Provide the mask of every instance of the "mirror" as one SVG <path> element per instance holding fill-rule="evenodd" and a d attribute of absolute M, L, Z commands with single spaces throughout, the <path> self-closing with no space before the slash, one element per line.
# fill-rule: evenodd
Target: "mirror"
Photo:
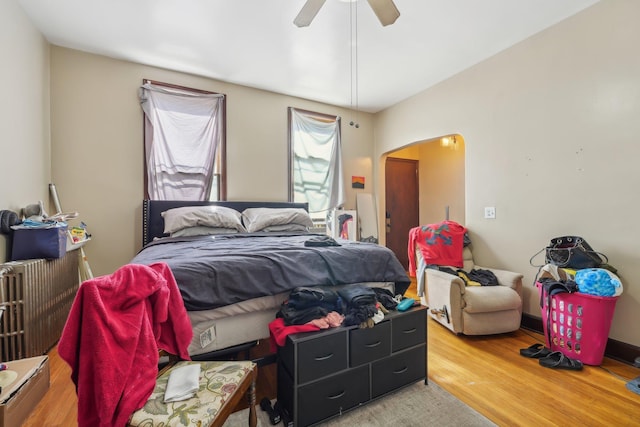
<path fill-rule="evenodd" d="M 376 209 L 375 202 L 373 195 L 369 193 L 358 193 L 356 196 L 356 206 L 360 229 L 360 241 L 378 243 L 378 230 Z"/>

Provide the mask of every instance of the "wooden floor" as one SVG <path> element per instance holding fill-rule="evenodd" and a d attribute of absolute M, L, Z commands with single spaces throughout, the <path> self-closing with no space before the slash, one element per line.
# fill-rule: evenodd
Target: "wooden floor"
<path fill-rule="evenodd" d="M 640 376 L 640 369 L 608 359 L 599 367 L 587 366 L 581 371 L 554 370 L 539 366 L 538 361 L 520 356 L 519 349 L 544 340 L 541 335 L 524 330 L 497 336 L 469 337 L 455 335 L 428 318 L 428 380 L 436 383 L 500 426 L 633 426 L 640 426 L 640 396 L 626 389 L 625 384 L 628 380 Z M 70 378 L 70 369 L 59 357 L 55 348 L 50 351 L 51 387 L 23 426 L 75 427 L 77 414 L 75 390 Z M 258 401 L 263 397 L 276 398 L 275 364 L 260 368 L 258 383 Z M 265 339 L 253 352 L 258 354 L 266 352 L 268 344 Z"/>

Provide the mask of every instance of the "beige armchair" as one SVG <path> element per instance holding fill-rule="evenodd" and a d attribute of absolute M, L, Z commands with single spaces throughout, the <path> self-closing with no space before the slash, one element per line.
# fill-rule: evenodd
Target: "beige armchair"
<path fill-rule="evenodd" d="M 492 271 L 498 279 L 499 286 L 466 286 L 462 278 L 431 268 L 427 268 L 418 247 L 415 252 L 418 280 L 418 291 L 422 304 L 428 306 L 430 316 L 456 334 L 473 335 L 483 335 L 504 333 L 514 331 L 520 328 L 522 309 L 522 274 L 490 268 L 478 266 L 474 264 L 472 253 L 469 247 L 465 247 L 463 253 L 464 266 L 463 270 L 469 272 L 475 267 Z"/>

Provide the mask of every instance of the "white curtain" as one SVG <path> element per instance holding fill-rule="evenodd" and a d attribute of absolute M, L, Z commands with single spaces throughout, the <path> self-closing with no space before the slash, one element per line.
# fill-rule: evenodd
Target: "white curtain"
<path fill-rule="evenodd" d="M 340 118 L 336 116 L 335 120 L 327 120 L 291 108 L 291 131 L 293 159 L 294 201 L 305 201 L 309 203 L 309 209 L 310 213 L 324 212 L 342 206 L 345 202 L 344 183 L 342 169 L 340 123 Z"/>
<path fill-rule="evenodd" d="M 209 200 L 214 164 L 222 136 L 222 108 L 224 95 L 193 92 L 146 83 L 140 89 L 140 102 L 145 115 L 145 153 L 147 164 L 148 192 L 151 200 Z"/>

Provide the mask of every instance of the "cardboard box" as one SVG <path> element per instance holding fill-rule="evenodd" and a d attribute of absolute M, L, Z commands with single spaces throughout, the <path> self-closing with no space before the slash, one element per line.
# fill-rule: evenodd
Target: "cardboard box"
<path fill-rule="evenodd" d="M 0 427 L 13 427 L 20 426 L 28 417 L 32 411 L 37 405 L 48 390 L 50 382 L 50 376 L 48 356 L 41 356 L 5 362 L 8 367 L 6 371 L 13 371 L 17 373 L 17 377 L 10 384 L 3 386 L 0 395 Z"/>

